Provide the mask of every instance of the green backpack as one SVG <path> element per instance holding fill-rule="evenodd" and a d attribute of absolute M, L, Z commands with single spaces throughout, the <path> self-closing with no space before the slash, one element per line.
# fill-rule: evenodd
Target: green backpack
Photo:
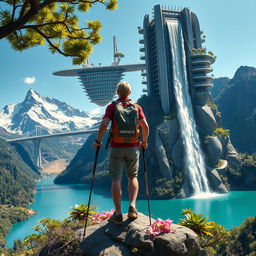
<path fill-rule="evenodd" d="M 112 124 L 112 138 L 114 142 L 119 143 L 136 143 L 138 142 L 139 134 L 139 114 L 138 109 L 135 103 L 131 101 L 117 101 L 113 102 L 115 105 L 115 109 L 114 116 Z"/>

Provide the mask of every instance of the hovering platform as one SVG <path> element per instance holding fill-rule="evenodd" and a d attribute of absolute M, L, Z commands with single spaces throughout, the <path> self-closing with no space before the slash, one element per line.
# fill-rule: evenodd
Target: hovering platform
<path fill-rule="evenodd" d="M 114 39 L 114 63 L 109 66 L 95 66 L 87 64 L 82 68 L 73 69 L 57 71 L 52 74 L 59 76 L 78 76 L 82 86 L 87 96 L 89 97 L 90 101 L 100 106 L 104 106 L 113 100 L 116 94 L 116 88 L 117 84 L 121 81 L 123 77 L 125 72 L 141 71 L 146 69 L 146 64 L 119 64 L 120 60 L 120 54 L 123 58 L 124 54 L 118 52 L 117 50 L 115 38 Z"/>

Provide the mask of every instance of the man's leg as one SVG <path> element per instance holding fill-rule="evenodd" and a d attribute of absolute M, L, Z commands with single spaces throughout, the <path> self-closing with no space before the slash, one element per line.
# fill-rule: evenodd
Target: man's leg
<path fill-rule="evenodd" d="M 121 180 L 112 180 L 112 197 L 115 207 L 117 214 L 120 214 L 121 212 L 121 201 L 122 195 L 121 184 Z"/>
<path fill-rule="evenodd" d="M 128 189 L 130 201 L 130 205 L 133 205 L 131 206 L 136 207 L 135 204 L 136 206 L 136 201 L 138 193 L 139 187 L 139 185 L 137 177 L 129 177 Z"/>
<path fill-rule="evenodd" d="M 138 215 L 136 208 L 136 201 L 138 193 L 139 187 L 138 178 L 137 180 L 139 165 L 139 149 L 137 148 L 128 148 L 127 151 L 126 163 L 127 167 L 127 176 L 129 180 L 128 187 L 129 196 L 130 200 L 130 205 L 128 211 L 128 217 L 132 219 L 137 219 Z"/>
<path fill-rule="evenodd" d="M 117 224 L 121 224 L 123 222 L 123 218 L 121 212 L 121 202 L 122 194 L 121 185 L 122 173 L 124 161 L 122 158 L 122 151 L 118 148 L 110 148 L 110 152 L 109 167 L 110 167 L 109 172 L 112 178 L 112 197 L 116 211 L 115 212 L 110 218 L 111 221 Z"/>

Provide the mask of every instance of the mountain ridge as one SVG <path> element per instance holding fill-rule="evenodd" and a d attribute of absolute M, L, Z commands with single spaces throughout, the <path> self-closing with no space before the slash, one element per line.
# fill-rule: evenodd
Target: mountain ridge
<path fill-rule="evenodd" d="M 94 116 L 84 111 L 75 108 L 57 99 L 50 97 L 45 97 L 41 95 L 33 89 L 29 89 L 23 101 L 19 103 L 6 105 L 0 112 L 0 127 L 3 127 L 7 132 L 22 135 L 34 135 L 36 126 L 38 126 L 50 133 L 79 130 L 80 129 L 88 129 L 97 126 L 101 116 Z"/>

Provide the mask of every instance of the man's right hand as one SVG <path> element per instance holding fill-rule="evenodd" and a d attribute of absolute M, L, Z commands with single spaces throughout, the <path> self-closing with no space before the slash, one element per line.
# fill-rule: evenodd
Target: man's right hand
<path fill-rule="evenodd" d="M 96 150 L 97 148 L 101 148 L 102 144 L 102 142 L 100 141 L 95 140 L 93 144 L 94 149 Z"/>
<path fill-rule="evenodd" d="M 141 141 L 140 144 L 140 145 L 143 149 L 147 149 L 148 147 L 148 146 L 147 142 L 145 142 Z"/>

